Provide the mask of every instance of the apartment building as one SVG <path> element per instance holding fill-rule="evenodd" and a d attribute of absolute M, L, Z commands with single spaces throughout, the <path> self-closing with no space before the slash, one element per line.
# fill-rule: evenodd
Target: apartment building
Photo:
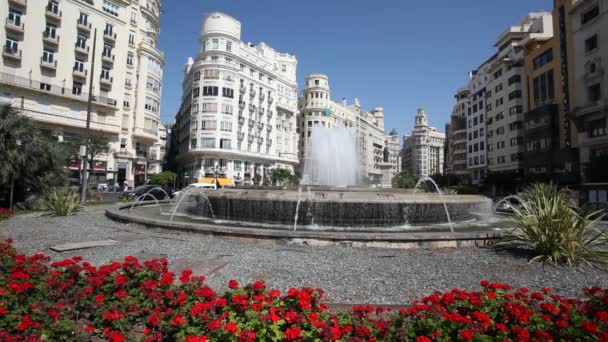
<path fill-rule="evenodd" d="M 85 133 L 89 87 L 92 81 L 92 99 L 91 130 L 104 135 L 111 140 L 111 149 L 107 154 L 96 156 L 94 165 L 96 177 L 92 182 L 107 183 L 128 181 L 130 185 L 143 184 L 156 157 L 149 156 L 149 148 L 157 143 L 164 59 L 163 53 L 157 48 L 160 26 L 160 0 L 125 1 L 121 0 L 10 0 L 0 2 L 0 13 L 6 16 L 5 24 L 0 26 L 0 35 L 5 41 L 0 58 L 0 100 L 12 104 L 62 141 L 82 141 Z M 79 177 L 80 163 L 70 165 L 73 177 Z"/>
<path fill-rule="evenodd" d="M 608 0 L 577 0 L 570 11 L 573 38 L 574 62 L 574 70 L 573 79 L 575 91 L 574 95 L 575 101 L 572 111 L 572 116 L 575 120 L 578 132 L 581 171 L 595 157 L 608 154 L 608 16 Z"/>
<path fill-rule="evenodd" d="M 195 59 L 190 58 L 185 66 L 182 102 L 172 134 L 177 136 L 172 140 L 177 143 L 180 162 L 180 174 L 186 183 L 193 182 L 202 177 L 213 177 L 221 179 L 221 185 L 262 183 L 270 178 L 271 170 L 278 168 L 294 171 L 299 162 L 298 155 L 298 136 L 296 132 L 297 109 L 296 57 L 291 54 L 278 52 L 263 42 L 256 45 L 241 41 L 241 22 L 224 13 L 214 12 L 203 20 L 199 52 Z"/>
<path fill-rule="evenodd" d="M 574 98 L 572 39 L 570 24 L 571 1 L 556 0 L 551 22 L 544 24 L 546 28 L 543 34 L 530 35 L 522 44 L 525 48 L 524 55 L 527 102 L 524 112 L 524 144 L 523 165 L 526 177 L 530 179 L 547 179 L 562 184 L 578 184 L 579 169 L 578 164 L 577 133 L 570 114 L 573 108 Z M 552 30 L 547 29 L 552 25 Z"/>
<path fill-rule="evenodd" d="M 436 174 L 444 174 L 444 156 L 445 134 L 437 131 L 436 128 L 429 126 L 427 116 L 423 108 L 418 108 L 415 118 L 415 125 L 411 135 L 404 135 L 402 158 L 403 158 L 402 165 L 403 170 L 416 177 L 429 176 Z"/>
<path fill-rule="evenodd" d="M 451 175 L 458 177 L 463 180 L 468 180 L 469 176 L 467 169 L 467 103 L 470 92 L 467 87 L 462 87 L 455 95 L 456 103 L 451 114 L 450 123 L 446 125 L 445 162 L 445 173 Z"/>
<path fill-rule="evenodd" d="M 302 95 L 299 101 L 299 106 L 301 115 L 298 124 L 300 139 L 299 155 L 302 167 L 308 158 L 307 153 L 307 144 L 315 136 L 311 136 L 313 127 L 345 127 L 352 128 L 357 139 L 360 168 L 363 177 L 372 184 L 389 184 L 393 176 L 399 172 L 398 150 L 395 150 L 394 137 L 386 135 L 384 127 L 384 110 L 380 108 L 375 108 L 370 111 L 363 110 L 357 98 L 352 104 L 348 104 L 345 99 L 339 102 L 332 100 L 328 76 L 323 74 L 311 74 L 306 77 L 305 84 Z M 389 155 L 389 161 L 385 161 L 385 150 Z"/>

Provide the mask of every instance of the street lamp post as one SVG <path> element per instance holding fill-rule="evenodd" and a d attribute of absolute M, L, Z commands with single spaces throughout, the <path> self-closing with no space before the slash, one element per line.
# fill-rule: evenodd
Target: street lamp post
<path fill-rule="evenodd" d="M 9 209 L 12 210 L 14 209 L 13 200 L 14 202 L 14 187 L 15 177 L 15 173 L 14 171 L 11 177 L 11 181 L 10 198 Z M 22 144 L 21 142 L 18 138 L 18 140 L 16 140 L 16 144 L 19 148 Z"/>
<path fill-rule="evenodd" d="M 88 185 L 88 176 L 87 172 L 88 156 L 88 149 L 90 142 L 90 126 L 92 106 L 93 94 L 92 96 L 93 89 L 94 75 L 95 65 L 96 51 L 96 47 L 97 29 L 95 28 L 93 36 L 93 47 L 91 67 L 91 71 L 89 89 L 87 109 L 87 114 L 85 136 L 84 144 L 80 148 L 80 154 L 82 158 L 82 166 L 81 185 L 80 200 L 83 204 L 86 200 L 86 193 Z"/>

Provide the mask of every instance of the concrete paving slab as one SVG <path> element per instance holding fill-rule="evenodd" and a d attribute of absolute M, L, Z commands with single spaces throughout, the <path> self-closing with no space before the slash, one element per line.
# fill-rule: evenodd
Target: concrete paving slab
<path fill-rule="evenodd" d="M 115 240 L 108 239 L 106 240 L 89 241 L 81 242 L 76 242 L 60 244 L 50 247 L 50 249 L 56 252 L 62 252 L 74 250 L 85 249 L 99 247 L 112 246 L 118 244 L 119 242 Z"/>

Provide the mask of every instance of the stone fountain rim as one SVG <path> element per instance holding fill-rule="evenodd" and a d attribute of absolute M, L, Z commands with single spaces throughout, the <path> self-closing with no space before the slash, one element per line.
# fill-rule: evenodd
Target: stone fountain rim
<path fill-rule="evenodd" d="M 135 223 L 148 227 L 213 235 L 265 240 L 311 241 L 318 245 L 335 244 L 362 247 L 395 248 L 457 247 L 482 246 L 491 244 L 503 235 L 496 231 L 480 232 L 383 232 L 373 233 L 369 232 L 335 231 L 313 231 L 309 230 L 291 231 L 271 229 L 242 227 L 214 224 L 179 222 L 171 222 L 132 214 L 124 210 L 132 207 L 133 203 L 122 203 L 107 209 L 105 213 L 108 218 L 121 222 Z M 135 206 L 144 206 L 158 204 L 154 201 L 143 201 L 135 204 Z M 159 201 L 159 203 L 168 203 L 168 201 Z"/>

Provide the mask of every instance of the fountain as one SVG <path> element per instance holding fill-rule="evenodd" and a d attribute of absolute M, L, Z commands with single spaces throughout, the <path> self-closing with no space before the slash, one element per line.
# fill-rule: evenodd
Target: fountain
<path fill-rule="evenodd" d="M 422 176 L 418 181 L 414 188 L 414 192 L 418 191 L 419 186 L 425 182 L 429 182 L 434 186 L 442 201 L 444 206 L 445 212 L 450 228 L 451 232 L 454 232 L 453 225 L 450 216 L 449 211 L 445 202 L 443 199 L 443 194 L 441 190 L 434 180 L 430 177 L 426 176 Z"/>
<path fill-rule="evenodd" d="M 314 127 L 311 132 L 311 137 L 308 141 L 307 152 L 307 157 L 304 162 L 304 171 L 302 179 L 302 184 L 311 185 L 320 185 L 342 187 L 360 185 L 360 176 L 358 154 L 356 140 L 356 132 L 348 128 L 336 128 Z"/>

